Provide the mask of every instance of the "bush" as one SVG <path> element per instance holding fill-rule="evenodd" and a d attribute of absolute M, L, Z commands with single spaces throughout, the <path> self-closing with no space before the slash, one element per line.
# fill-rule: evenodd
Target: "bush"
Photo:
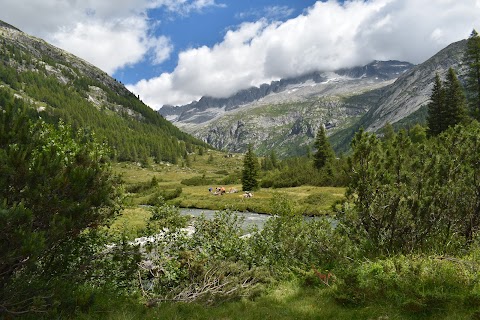
<path fill-rule="evenodd" d="M 281 194 L 275 194 L 270 205 L 272 213 L 278 215 L 268 220 L 261 231 L 253 233 L 249 241 L 251 253 L 252 264 L 287 270 L 295 268 L 310 269 L 312 265 L 332 270 L 337 265 L 345 261 L 345 257 L 353 254 L 353 249 L 348 240 L 335 230 L 328 218 L 305 219 L 303 216 L 293 215 L 293 204 L 288 198 Z"/>
<path fill-rule="evenodd" d="M 162 179 L 157 179 L 155 175 L 150 181 L 146 182 L 141 182 L 134 184 L 130 184 L 127 186 L 125 191 L 131 193 L 141 193 L 152 189 L 158 187 L 158 185 L 161 180 Z"/>
<path fill-rule="evenodd" d="M 154 208 L 154 214 L 149 224 L 150 234 L 158 233 L 159 228 L 163 228 L 162 236 L 155 237 L 155 241 L 146 243 L 145 250 L 148 254 L 148 259 L 140 264 L 141 285 L 146 299 L 156 302 L 163 301 L 163 299 L 186 302 L 200 302 L 208 304 L 229 300 L 245 296 L 257 295 L 262 284 L 269 281 L 269 273 L 262 268 L 253 268 L 245 262 L 245 257 L 249 251 L 246 246 L 247 242 L 242 238 L 241 219 L 231 212 L 217 212 L 213 220 L 208 220 L 204 217 L 199 218 L 194 222 L 195 232 L 188 237 L 185 232 L 178 229 L 181 225 L 176 223 L 184 216 L 179 216 L 178 209 L 167 206 Z"/>
<path fill-rule="evenodd" d="M 308 204 L 320 206 L 324 206 L 334 202 L 335 197 L 331 194 L 327 193 L 315 193 L 310 195 L 305 198 L 304 202 Z"/>
<path fill-rule="evenodd" d="M 55 295 L 55 284 L 65 278 L 73 286 L 89 279 L 89 272 L 73 272 L 74 269 L 91 267 L 91 254 L 95 251 L 99 234 L 97 230 L 115 216 L 120 208 L 121 196 L 118 186 L 119 181 L 111 172 L 108 147 L 96 140 L 94 134 L 85 129 L 75 133 L 66 125 L 61 123 L 56 127 L 39 120 L 35 122 L 27 117 L 27 112 L 21 101 L 17 100 L 11 103 L 7 103 L 0 112 L 0 254 L 0 306 L 4 309 L 13 312 L 21 312 L 33 309 L 41 311 L 52 306 L 54 299 L 62 300 L 61 295 L 47 301 L 44 297 Z"/>
<path fill-rule="evenodd" d="M 147 226 L 145 231 L 147 235 L 151 235 L 156 234 L 162 231 L 163 229 L 168 228 L 172 230 L 177 230 L 177 229 L 186 227 L 187 223 L 190 219 L 188 216 L 181 215 L 179 209 L 173 206 L 168 205 L 164 204 L 154 205 L 150 210 L 152 214 L 148 221 Z"/>
<path fill-rule="evenodd" d="M 375 136 L 369 133 L 359 132 L 354 139 L 349 171 L 351 177 L 346 194 L 348 201 L 336 214 L 341 226 L 351 239 L 364 249 L 365 254 L 429 252 L 456 253 L 470 245 L 480 229 L 480 220 L 477 215 L 480 210 L 480 195 L 478 191 L 480 187 L 480 158 L 479 147 L 480 125 L 476 122 L 466 127 L 458 126 L 447 131 L 423 144 L 413 144 L 403 131 L 393 137 L 391 141 L 382 142 Z"/>
<path fill-rule="evenodd" d="M 150 196 L 146 203 L 147 205 L 151 205 L 153 206 L 157 205 L 161 205 L 166 201 L 174 199 L 178 197 L 182 194 L 183 190 L 180 186 L 172 190 L 168 189 L 157 190 L 154 194 Z"/>
<path fill-rule="evenodd" d="M 237 184 L 241 183 L 241 177 L 240 173 L 233 173 L 235 174 L 231 174 L 218 181 L 218 184 L 221 185 L 226 185 Z"/>

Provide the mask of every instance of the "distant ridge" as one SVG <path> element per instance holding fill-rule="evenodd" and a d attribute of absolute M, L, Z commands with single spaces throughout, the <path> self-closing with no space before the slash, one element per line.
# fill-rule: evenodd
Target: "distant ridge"
<path fill-rule="evenodd" d="M 315 71 L 300 76 L 273 81 L 269 84 L 263 84 L 258 87 L 252 87 L 248 89 L 241 90 L 227 98 L 216 98 L 205 96 L 199 100 L 183 106 L 176 106 L 165 105 L 158 111 L 168 119 L 174 122 L 191 122 L 192 118 L 195 123 L 200 123 L 212 119 L 207 116 L 196 117 L 197 114 L 210 108 L 217 109 L 223 108 L 226 111 L 233 110 L 247 104 L 261 99 L 273 93 L 279 93 L 285 91 L 290 86 L 308 82 L 309 81 L 318 84 L 329 80 L 329 73 L 319 71 Z M 346 68 L 334 71 L 335 75 L 357 79 L 362 78 L 373 79 L 383 81 L 397 78 L 400 74 L 413 67 L 412 63 L 393 60 L 391 61 L 374 61 L 364 66 L 351 68 Z"/>

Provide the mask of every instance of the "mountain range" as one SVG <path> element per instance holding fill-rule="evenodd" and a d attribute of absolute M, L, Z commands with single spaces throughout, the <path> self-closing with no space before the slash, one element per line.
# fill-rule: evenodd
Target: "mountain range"
<path fill-rule="evenodd" d="M 119 82 L 89 63 L 40 39 L 31 36 L 0 20 L 0 90 L 29 104 L 43 120 L 51 122 L 65 121 L 75 127 L 90 127 L 114 148 L 117 159 L 147 162 L 149 158 L 158 161 L 176 162 L 182 157 L 198 148 L 213 147 L 230 152 L 244 152 L 251 143 L 259 156 L 274 150 L 282 157 L 305 154 L 312 148 L 314 138 L 320 126 L 325 126 L 331 141 L 337 151 L 346 151 L 353 135 L 360 127 L 376 132 L 388 123 L 398 127 L 406 127 L 425 121 L 426 109 L 436 72 L 444 76 L 450 67 L 455 69 L 461 81 L 465 71 L 462 62 L 466 44 L 465 40 L 453 43 L 419 65 L 401 61 L 373 61 L 365 66 L 329 71 L 315 71 L 298 77 L 283 79 L 240 91 L 230 97 L 222 98 L 205 97 L 184 106 L 164 106 L 157 112 L 146 105 Z"/>
<path fill-rule="evenodd" d="M 445 75 L 450 67 L 455 68 L 461 79 L 464 72 L 462 61 L 466 40 L 451 44 L 423 63 L 415 66 L 411 63 L 399 61 L 374 61 L 364 66 L 327 72 L 317 71 L 294 78 L 285 79 L 240 91 L 228 98 L 203 97 L 199 100 L 183 106 L 164 106 L 158 111 L 178 127 L 217 148 L 229 151 L 244 152 L 250 143 L 259 154 L 266 154 L 273 149 L 283 156 L 302 154 L 308 152 L 319 126 L 324 125 L 336 150 L 346 151 L 353 133 L 361 127 L 369 131 L 377 131 L 388 123 L 402 127 L 424 122 L 426 113 L 425 106 L 428 102 L 435 74 Z"/>

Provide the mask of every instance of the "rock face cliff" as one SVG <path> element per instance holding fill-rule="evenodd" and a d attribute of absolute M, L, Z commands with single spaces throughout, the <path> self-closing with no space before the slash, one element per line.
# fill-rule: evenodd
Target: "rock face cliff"
<path fill-rule="evenodd" d="M 375 61 L 365 66 L 331 72 L 315 72 L 294 78 L 281 80 L 240 91 L 231 97 L 222 99 L 207 97 L 180 107 L 166 106 L 162 107 L 159 112 L 181 129 L 220 149 L 238 152 L 243 152 L 249 144 L 253 144 L 258 154 L 263 154 L 274 148 L 280 154 L 285 156 L 305 153 L 312 141 L 320 125 L 324 125 L 331 132 L 344 128 L 359 119 L 379 97 L 379 90 L 393 83 L 395 79 L 413 67 L 411 63 L 396 61 Z"/>

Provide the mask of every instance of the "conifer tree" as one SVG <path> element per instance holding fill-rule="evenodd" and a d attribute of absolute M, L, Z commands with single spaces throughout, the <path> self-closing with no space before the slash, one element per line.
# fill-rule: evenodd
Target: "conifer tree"
<path fill-rule="evenodd" d="M 464 121 L 467 117 L 466 100 L 462 85 L 458 79 L 452 67 L 448 71 L 445 83 L 445 111 L 443 119 L 445 123 L 447 128 L 444 128 L 445 131 L 449 126 L 454 126 Z"/>
<path fill-rule="evenodd" d="M 274 150 L 272 149 L 270 153 L 270 158 L 273 168 L 277 168 L 279 164 L 278 163 L 277 155 L 276 154 Z"/>
<path fill-rule="evenodd" d="M 427 117 L 428 133 L 429 136 L 436 136 L 447 129 L 465 121 L 467 117 L 466 100 L 464 91 L 462 86 L 456 75 L 455 71 L 451 67 L 447 73 L 446 80 L 442 83 L 438 74 L 436 75 L 433 89 L 428 108 L 428 119 Z"/>
<path fill-rule="evenodd" d="M 327 163 L 333 159 L 335 155 L 333 150 L 328 140 L 325 128 L 322 124 L 319 129 L 314 145 L 316 151 L 314 155 L 314 167 L 317 169 L 322 169 Z"/>
<path fill-rule="evenodd" d="M 480 37 L 476 30 L 473 30 L 467 42 L 467 46 L 465 54 L 465 63 L 468 69 L 467 74 L 467 94 L 469 104 L 474 116 L 478 120 L 480 120 Z"/>
<path fill-rule="evenodd" d="M 435 77 L 434 85 L 428 106 L 428 113 L 427 122 L 428 128 L 427 132 L 429 136 L 435 136 L 439 134 L 446 129 L 443 123 L 444 112 L 445 106 L 445 94 L 439 74 L 437 73 Z"/>
<path fill-rule="evenodd" d="M 381 134 L 383 134 L 383 138 L 382 140 L 386 142 L 391 141 L 395 138 L 396 134 L 394 129 L 391 123 L 387 122 L 383 128 L 381 130 Z"/>
<path fill-rule="evenodd" d="M 259 185 L 257 180 L 258 172 L 258 162 L 257 158 L 252 149 L 250 144 L 244 158 L 244 165 L 242 173 L 242 187 L 243 191 L 250 191 L 257 190 Z"/>

